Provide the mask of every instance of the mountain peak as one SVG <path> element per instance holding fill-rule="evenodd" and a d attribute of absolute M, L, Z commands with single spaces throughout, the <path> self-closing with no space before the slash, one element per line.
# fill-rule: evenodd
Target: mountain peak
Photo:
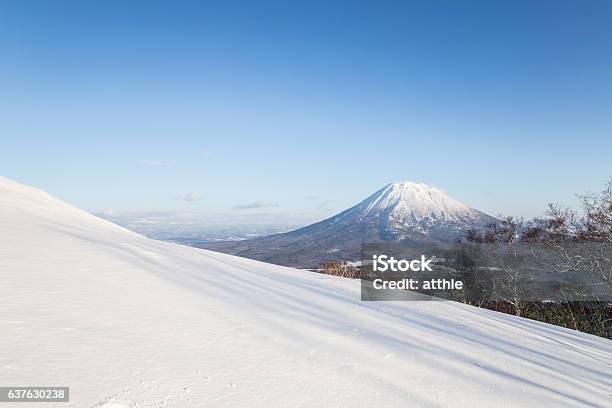
<path fill-rule="evenodd" d="M 358 205 L 362 211 L 362 218 L 382 213 L 390 219 L 419 221 L 426 218 L 439 219 L 462 217 L 473 215 L 476 211 L 450 196 L 442 190 L 423 183 L 417 183 L 409 181 L 391 183 L 379 190 Z"/>
<path fill-rule="evenodd" d="M 435 187 L 433 187 L 421 182 L 405 181 L 396 181 L 391 183 L 390 183 L 386 186 L 392 186 L 393 189 L 407 189 L 411 188 L 418 189 L 435 189 Z"/>

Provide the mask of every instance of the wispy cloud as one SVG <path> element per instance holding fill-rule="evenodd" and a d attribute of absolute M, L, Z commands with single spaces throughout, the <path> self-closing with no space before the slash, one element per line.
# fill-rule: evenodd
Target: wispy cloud
<path fill-rule="evenodd" d="M 245 209 L 254 209 L 270 207 L 277 207 L 278 205 L 277 203 L 267 202 L 252 202 L 254 203 L 242 204 L 234 206 L 234 209 L 242 210 Z"/>
<path fill-rule="evenodd" d="M 177 198 L 177 200 L 182 201 L 191 202 L 198 201 L 202 198 L 201 193 L 197 192 L 189 192 L 191 193 L 186 194 L 183 196 Z"/>
<path fill-rule="evenodd" d="M 333 201 L 329 200 L 327 201 L 321 202 L 318 206 L 318 210 L 327 212 L 334 211 L 334 207 L 333 209 L 330 205 Z"/>
<path fill-rule="evenodd" d="M 320 197 L 314 196 L 305 196 L 304 199 L 307 200 L 315 200 L 319 198 Z"/>
<path fill-rule="evenodd" d="M 141 160 L 139 163 L 144 166 L 151 167 L 166 167 L 173 166 L 177 163 L 173 160 Z"/>

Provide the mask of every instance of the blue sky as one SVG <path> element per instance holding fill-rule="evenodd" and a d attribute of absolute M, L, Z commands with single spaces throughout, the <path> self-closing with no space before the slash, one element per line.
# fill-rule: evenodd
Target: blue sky
<path fill-rule="evenodd" d="M 86 210 L 145 211 L 262 212 L 321 218 L 354 204 L 390 181 L 413 180 L 441 187 L 460 200 L 491 214 L 540 215 L 550 201 L 572 204 L 574 193 L 600 189 L 612 172 L 612 3 L 606 1 L 334 2 L 131 2 L 1 1 L 0 6 L 0 175 L 40 187 Z"/>

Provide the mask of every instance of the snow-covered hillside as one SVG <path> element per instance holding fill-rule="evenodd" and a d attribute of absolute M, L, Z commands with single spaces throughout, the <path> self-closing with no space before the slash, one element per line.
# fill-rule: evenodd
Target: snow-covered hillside
<path fill-rule="evenodd" d="M 43 192 L 0 178 L 0 386 L 70 386 L 71 402 L 57 407 L 273 407 L 277 406 L 408 407 L 602 407 L 612 405 L 612 341 L 540 323 L 449 302 L 364 303 L 359 301 L 359 282 L 312 273 L 148 239 L 61 202 Z"/>

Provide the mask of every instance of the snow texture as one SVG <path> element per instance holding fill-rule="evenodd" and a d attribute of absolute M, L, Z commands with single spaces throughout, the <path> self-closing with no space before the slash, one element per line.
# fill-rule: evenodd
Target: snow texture
<path fill-rule="evenodd" d="M 553 326 L 451 302 L 359 302 L 359 281 L 322 275 L 148 239 L 77 209 L 38 190 L 0 178 L 0 335 L 0 386 L 70 386 L 71 403 L 38 403 L 36 407 L 278 407 L 366 407 L 601 407 L 612 406 L 612 341 Z M 408 186 L 399 194 L 421 194 Z M 453 202 L 445 202 L 445 209 L 461 209 Z"/>
<path fill-rule="evenodd" d="M 395 218 L 409 218 L 419 219 L 430 217 L 439 219 L 461 217 L 478 217 L 480 213 L 451 197 L 441 190 L 424 184 L 406 181 L 391 183 L 361 204 L 366 207 L 363 214 L 388 212 Z"/>

